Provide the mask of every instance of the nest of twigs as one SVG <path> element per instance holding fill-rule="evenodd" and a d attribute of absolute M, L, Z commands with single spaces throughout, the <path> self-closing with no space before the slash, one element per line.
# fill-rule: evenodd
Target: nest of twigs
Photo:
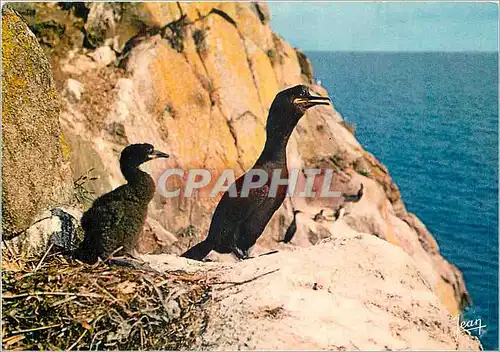
<path fill-rule="evenodd" d="M 206 311 L 210 296 L 210 287 L 203 278 L 184 273 L 156 273 L 144 270 L 121 267 L 110 267 L 104 263 L 89 266 L 56 253 L 43 258 L 21 258 L 4 251 L 2 264 L 3 302 L 2 324 L 3 348 L 11 350 L 57 350 L 61 349 L 104 350 L 110 349 L 127 350 L 149 349 L 156 350 L 175 350 L 192 348 L 197 338 L 205 329 L 208 317 Z"/>

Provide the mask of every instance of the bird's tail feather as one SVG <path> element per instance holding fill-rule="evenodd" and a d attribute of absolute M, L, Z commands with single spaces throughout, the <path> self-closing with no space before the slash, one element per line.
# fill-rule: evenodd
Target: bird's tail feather
<path fill-rule="evenodd" d="M 181 255 L 181 257 L 200 261 L 206 257 L 210 252 L 213 248 L 212 243 L 211 245 L 208 241 L 204 240 L 191 248 Z"/>

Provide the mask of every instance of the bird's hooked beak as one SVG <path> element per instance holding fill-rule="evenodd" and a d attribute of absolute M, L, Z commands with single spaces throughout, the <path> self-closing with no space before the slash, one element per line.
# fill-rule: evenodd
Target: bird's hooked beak
<path fill-rule="evenodd" d="M 154 150 L 150 155 L 150 159 L 165 158 L 169 158 L 169 154 L 161 152 L 161 151 Z"/>
<path fill-rule="evenodd" d="M 293 104 L 297 106 L 299 106 L 305 109 L 307 109 L 316 105 L 330 105 L 332 104 L 331 99 L 327 97 L 315 96 L 309 96 L 307 97 L 302 97 L 296 98 L 293 100 Z"/>

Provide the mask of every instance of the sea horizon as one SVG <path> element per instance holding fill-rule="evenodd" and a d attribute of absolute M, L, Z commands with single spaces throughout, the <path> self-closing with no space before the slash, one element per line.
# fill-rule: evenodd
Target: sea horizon
<path fill-rule="evenodd" d="M 445 50 L 426 50 L 422 51 L 418 50 L 413 51 L 411 50 L 308 50 L 300 48 L 296 48 L 304 52 L 311 53 L 387 53 L 391 54 L 408 53 L 447 53 L 451 54 L 472 53 L 496 54 L 498 55 L 500 51 L 488 51 L 466 50 L 449 51 Z"/>

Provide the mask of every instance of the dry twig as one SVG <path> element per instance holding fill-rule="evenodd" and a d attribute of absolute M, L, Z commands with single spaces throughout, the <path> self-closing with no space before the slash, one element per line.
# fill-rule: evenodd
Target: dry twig
<path fill-rule="evenodd" d="M 67 349 L 94 350 L 114 349 L 125 350 L 166 350 L 191 349 L 197 337 L 206 324 L 205 304 L 210 298 L 211 289 L 205 280 L 183 272 L 161 274 L 121 267 L 109 267 L 101 262 L 96 266 L 86 265 L 60 254 L 26 258 L 17 257 L 6 248 L 3 253 L 4 264 L 16 262 L 16 270 L 2 270 L 3 296 L 3 349 L 41 350 Z M 180 310 L 173 317 L 163 301 L 166 296 L 175 301 Z"/>
<path fill-rule="evenodd" d="M 217 282 L 213 282 L 210 284 L 215 285 L 220 285 L 227 284 L 235 286 L 242 285 L 256 280 L 262 277 L 266 276 L 275 272 L 279 271 L 279 269 L 276 269 L 269 272 L 264 273 L 252 278 L 239 282 L 223 281 Z"/>

